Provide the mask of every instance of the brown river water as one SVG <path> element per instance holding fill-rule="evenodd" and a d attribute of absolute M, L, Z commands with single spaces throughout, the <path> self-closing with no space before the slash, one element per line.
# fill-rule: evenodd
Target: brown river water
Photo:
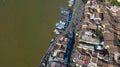
<path fill-rule="evenodd" d="M 37 67 L 40 61 L 40 60 L 46 51 L 49 46 L 49 43 L 51 39 L 52 38 L 51 33 L 54 29 L 55 27 L 55 23 L 60 20 L 60 15 L 59 6 L 65 6 L 68 4 L 68 0 L 0 0 L 0 67 Z"/>

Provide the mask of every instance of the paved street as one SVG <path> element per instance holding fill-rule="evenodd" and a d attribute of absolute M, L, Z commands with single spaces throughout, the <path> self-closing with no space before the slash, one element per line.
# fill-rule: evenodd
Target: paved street
<path fill-rule="evenodd" d="M 80 24 L 80 21 L 83 15 L 84 11 L 84 5 L 82 1 L 83 0 L 76 0 L 75 3 L 73 10 L 73 14 L 72 19 L 68 27 L 66 28 L 65 32 L 62 33 L 58 35 L 55 39 L 51 44 L 47 51 L 42 59 L 42 61 L 40 62 L 39 67 L 41 67 L 42 64 L 40 64 L 43 63 L 47 62 L 48 58 L 49 60 L 49 55 L 51 54 L 51 50 L 52 50 L 54 45 L 58 42 L 60 38 L 66 34 L 68 34 L 72 31 L 73 33 L 75 29 L 76 28 L 72 25 L 77 23 Z"/>

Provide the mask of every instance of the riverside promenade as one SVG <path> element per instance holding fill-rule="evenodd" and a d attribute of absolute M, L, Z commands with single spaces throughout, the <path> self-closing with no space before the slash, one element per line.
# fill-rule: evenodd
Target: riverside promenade
<path fill-rule="evenodd" d="M 69 25 L 66 29 L 65 32 L 62 33 L 58 35 L 55 39 L 51 44 L 47 51 L 41 60 L 40 65 L 39 63 L 38 67 L 45 67 L 47 65 L 48 61 L 49 58 L 51 54 L 51 50 L 52 50 L 54 45 L 56 45 L 56 44 L 60 39 L 61 37 L 67 34 L 68 35 L 71 33 L 69 32 L 74 32 L 72 33 L 76 32 L 74 31 L 75 29 L 74 23 L 75 25 L 79 20 L 77 19 L 79 19 L 83 16 L 84 8 L 84 2 L 83 4 L 82 0 L 75 0 L 75 3 L 73 8 L 73 12 L 72 19 Z M 73 36 L 75 35 L 73 33 Z"/>

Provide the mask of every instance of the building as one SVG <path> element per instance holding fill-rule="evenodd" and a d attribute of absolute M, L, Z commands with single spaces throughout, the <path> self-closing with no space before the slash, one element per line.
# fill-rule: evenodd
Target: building
<path fill-rule="evenodd" d="M 108 31 L 105 31 L 103 34 L 104 40 L 104 44 L 107 45 L 115 45 L 115 39 L 114 34 Z"/>
<path fill-rule="evenodd" d="M 97 28 L 98 27 L 94 24 L 89 24 L 88 27 L 89 29 L 93 29 L 96 30 Z"/>

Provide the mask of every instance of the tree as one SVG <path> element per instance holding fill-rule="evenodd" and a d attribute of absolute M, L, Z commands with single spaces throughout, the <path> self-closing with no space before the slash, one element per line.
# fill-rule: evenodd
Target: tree
<path fill-rule="evenodd" d="M 120 6 L 120 2 L 119 2 L 116 0 L 109 0 L 111 4 L 118 6 Z"/>
<path fill-rule="evenodd" d="M 87 3 L 88 0 L 81 0 L 85 3 Z"/>
<path fill-rule="evenodd" d="M 105 2 L 107 0 L 100 0 L 100 2 Z"/>

